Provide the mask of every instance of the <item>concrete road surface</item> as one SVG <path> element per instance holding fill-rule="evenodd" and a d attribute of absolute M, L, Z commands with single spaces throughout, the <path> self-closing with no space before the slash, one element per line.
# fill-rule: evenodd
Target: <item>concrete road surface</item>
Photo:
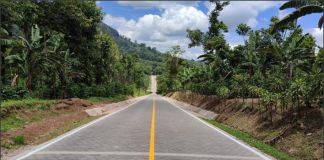
<path fill-rule="evenodd" d="M 106 116 L 96 121 L 81 127 L 39 147 L 39 148 L 20 157 L 19 159 L 38 160 L 76 160 L 74 159 L 84 160 L 88 159 L 95 160 L 146 160 L 150 159 L 165 160 L 195 160 L 199 159 L 203 160 L 244 159 L 248 160 L 257 159 L 269 159 L 263 155 L 238 141 L 223 134 L 217 131 L 212 127 L 204 123 L 200 120 L 154 94 L 151 96 L 115 113 Z M 152 90 L 156 91 L 155 76 L 153 76 Z"/>
<path fill-rule="evenodd" d="M 156 93 L 157 86 L 156 83 L 156 77 L 157 76 L 153 75 L 151 77 L 151 89 L 153 93 Z"/>

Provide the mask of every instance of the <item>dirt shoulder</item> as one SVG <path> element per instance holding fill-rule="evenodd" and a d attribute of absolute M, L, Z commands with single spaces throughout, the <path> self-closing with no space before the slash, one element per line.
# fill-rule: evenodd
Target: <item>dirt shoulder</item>
<path fill-rule="evenodd" d="M 296 119 L 296 115 L 290 110 L 285 112 L 278 109 L 273 108 L 272 119 L 272 124 L 269 120 L 269 110 L 264 109 L 257 109 L 258 101 L 256 98 L 253 102 L 254 107 L 252 110 L 252 99 L 241 100 L 243 99 L 229 99 L 225 101 L 220 101 L 214 96 L 204 96 L 187 92 L 176 92 L 167 94 L 166 96 L 177 100 L 185 102 L 197 107 L 212 111 L 220 115 L 215 119 L 222 124 L 236 130 L 242 131 L 263 142 L 270 145 L 278 150 L 298 159 L 323 159 L 323 108 L 314 107 L 310 108 L 302 107 L 301 112 L 302 117 Z"/>

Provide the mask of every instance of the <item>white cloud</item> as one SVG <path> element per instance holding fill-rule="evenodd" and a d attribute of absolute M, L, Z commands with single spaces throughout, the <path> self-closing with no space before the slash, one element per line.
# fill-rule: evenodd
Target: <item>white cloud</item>
<path fill-rule="evenodd" d="M 188 48 L 189 40 L 186 36 L 186 29 L 199 29 L 207 32 L 209 24 L 208 17 L 211 10 L 214 9 L 215 5 L 209 2 L 204 2 L 207 8 L 209 8 L 209 12 L 206 16 L 202 11 L 197 9 L 198 3 L 193 1 L 169 2 L 160 2 L 156 1 L 148 2 L 118 1 L 119 4 L 131 6 L 136 9 L 140 9 L 157 8 L 161 10 L 162 14 L 160 15 L 147 14 L 139 18 L 138 21 L 132 20 L 127 20 L 123 17 L 114 17 L 109 14 L 105 16 L 103 22 L 116 28 L 120 34 L 138 41 L 138 43 L 144 43 L 148 46 L 156 47 L 159 51 L 164 52 L 172 49 L 171 46 L 180 45 L 180 47 L 186 51 L 183 55 L 184 58 L 191 59 L 196 59 L 199 55 L 203 54 L 203 48 L 201 47 Z M 230 30 L 235 29 L 239 23 L 246 23 L 250 26 L 253 27 L 257 26 L 259 22 L 256 19 L 258 13 L 272 7 L 278 6 L 281 2 L 277 2 L 261 1 L 257 2 L 237 1 L 232 1 L 220 14 L 220 20 L 223 20 L 226 25 L 228 25 Z M 225 37 L 227 41 L 232 48 L 240 44 L 243 44 L 243 40 L 241 36 L 226 33 Z M 262 21 L 270 20 L 263 18 Z"/>
<path fill-rule="evenodd" d="M 269 1 L 231 1 L 229 5 L 224 8 L 220 13 L 219 19 L 223 21 L 229 28 L 230 29 L 235 29 L 239 23 L 245 23 L 251 27 L 253 28 L 253 27 L 257 26 L 258 22 L 256 18 L 258 15 L 258 13 L 267 9 L 278 6 L 279 5 L 283 3 L 281 2 Z M 209 10 L 208 14 L 215 8 L 215 4 L 213 4 L 209 2 L 205 2 L 205 6 L 210 9 Z"/>
<path fill-rule="evenodd" d="M 145 43 L 149 46 L 155 47 L 159 50 L 163 52 L 171 50 L 171 46 L 180 45 L 183 49 L 188 50 L 184 56 L 186 58 L 195 58 L 204 52 L 200 49 L 188 49 L 189 39 L 186 38 L 186 29 L 199 29 L 203 31 L 207 31 L 209 23 L 208 22 L 208 16 L 201 11 L 194 7 L 188 6 L 177 5 L 170 8 L 166 8 L 161 15 L 157 15 L 147 14 L 135 21 L 132 19 L 127 21 L 124 17 L 114 17 L 108 14 L 104 18 L 103 22 L 111 26 L 114 26 L 120 34 L 130 38 L 139 42 L 137 43 Z"/>
<path fill-rule="evenodd" d="M 311 34 L 315 37 L 316 41 L 316 44 L 322 47 L 323 47 L 323 30 L 321 30 L 318 28 L 313 28 L 310 33 Z"/>
<path fill-rule="evenodd" d="M 231 48 L 232 49 L 237 46 L 239 46 L 237 44 L 235 45 L 231 44 L 229 45 Z"/>
<path fill-rule="evenodd" d="M 104 23 L 110 26 L 117 27 L 123 26 L 126 22 L 127 23 L 126 19 L 123 17 L 114 17 L 109 14 L 108 14 L 104 17 L 103 21 Z"/>
<path fill-rule="evenodd" d="M 200 1 L 118 1 L 119 4 L 127 6 L 131 6 L 136 9 L 147 9 L 156 7 L 157 8 L 161 9 L 165 9 L 173 7 L 178 5 L 185 6 L 193 6 L 198 7 L 198 2 Z"/>
<path fill-rule="evenodd" d="M 288 15 L 290 13 L 286 10 L 279 10 L 278 17 L 280 20 Z"/>
<path fill-rule="evenodd" d="M 318 46 L 323 47 L 323 30 L 321 30 L 318 28 L 308 28 L 303 30 L 303 34 L 309 33 L 310 34 L 314 37 L 315 37 L 316 43 Z M 317 48 L 315 48 L 315 53 L 316 53 L 320 50 Z"/>
<path fill-rule="evenodd" d="M 97 6 L 100 2 L 101 1 L 96 1 Z"/>

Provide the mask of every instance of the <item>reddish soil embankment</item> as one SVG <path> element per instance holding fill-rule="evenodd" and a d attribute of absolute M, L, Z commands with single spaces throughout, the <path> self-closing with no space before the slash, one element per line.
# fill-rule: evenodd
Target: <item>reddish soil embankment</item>
<path fill-rule="evenodd" d="M 22 134 L 25 138 L 25 145 L 37 145 L 56 137 L 78 126 L 78 124 L 81 125 L 81 121 L 89 119 L 89 121 L 98 117 L 89 117 L 87 113 L 83 112 L 86 109 L 101 107 L 107 104 L 97 103 L 94 104 L 82 99 L 76 98 L 72 98 L 70 99 L 60 100 L 59 102 L 52 104 L 42 105 L 38 104 L 31 106 L 27 106 L 25 105 L 17 107 L 13 106 L 3 110 L 1 114 L 3 119 L 9 118 L 13 117 L 17 119 L 20 119 L 27 124 L 21 127 L 4 132 L 1 132 L 1 143 L 12 143 L 12 138 Z M 13 146 L 12 150 L 1 146 L 1 158 L 20 148 L 22 146 Z"/>
<path fill-rule="evenodd" d="M 301 106 L 300 117 L 293 111 L 297 108 L 291 108 L 287 110 L 282 110 L 273 106 L 272 111 L 270 116 L 270 109 L 266 110 L 264 107 L 260 110 L 257 108 L 258 104 L 258 99 L 253 99 L 253 109 L 252 106 L 252 99 L 244 99 L 244 103 L 242 99 L 229 99 L 220 101 L 216 96 L 206 96 L 195 94 L 188 92 L 175 92 L 165 95 L 168 97 L 194 105 L 194 106 L 209 110 L 219 114 L 216 120 L 229 127 L 248 133 L 252 136 L 274 147 L 279 150 L 288 154 L 293 157 L 300 159 L 323 159 L 323 108 L 314 105 L 312 108 L 306 108 L 305 106 Z M 270 120 L 272 115 L 272 123 Z"/>

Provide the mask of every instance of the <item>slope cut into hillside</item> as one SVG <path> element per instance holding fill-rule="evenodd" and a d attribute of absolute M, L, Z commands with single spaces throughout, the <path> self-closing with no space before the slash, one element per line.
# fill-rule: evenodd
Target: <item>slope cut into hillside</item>
<path fill-rule="evenodd" d="M 229 99 L 225 101 L 219 101 L 216 96 L 206 96 L 195 94 L 188 92 L 175 92 L 165 95 L 168 97 L 194 105 L 194 106 L 209 110 L 219 114 L 216 120 L 224 125 L 237 130 L 245 132 L 257 139 L 262 141 L 291 156 L 300 159 L 322 159 L 323 155 L 323 115 L 323 108 L 316 107 L 301 111 L 302 117 L 297 119 L 295 114 L 290 111 L 281 113 L 281 110 L 275 110 L 276 114 L 273 114 L 272 124 L 269 122 L 268 111 L 264 110 L 260 110 L 256 108 L 252 109 L 251 107 L 251 99 L 245 99 L 244 102 L 240 99 Z M 256 105 L 257 107 L 258 101 L 254 100 L 255 107 Z"/>

